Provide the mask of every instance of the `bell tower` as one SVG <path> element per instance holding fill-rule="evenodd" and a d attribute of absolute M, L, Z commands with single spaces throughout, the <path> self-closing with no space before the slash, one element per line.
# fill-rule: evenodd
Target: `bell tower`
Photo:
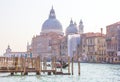
<path fill-rule="evenodd" d="M 79 27 L 78 26 L 79 32 L 79 34 L 83 34 L 84 32 L 84 26 L 82 20 L 80 20 Z"/>
<path fill-rule="evenodd" d="M 6 48 L 6 53 L 10 53 L 12 50 L 11 51 L 9 44 L 7 50 Z"/>

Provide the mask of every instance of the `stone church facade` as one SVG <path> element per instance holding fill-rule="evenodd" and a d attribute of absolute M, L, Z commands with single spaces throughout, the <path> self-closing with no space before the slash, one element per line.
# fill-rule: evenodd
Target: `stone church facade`
<path fill-rule="evenodd" d="M 72 18 L 69 25 L 66 30 L 65 34 L 63 33 L 62 24 L 58 21 L 60 20 L 57 20 L 54 9 L 53 10 L 53 6 L 52 9 L 50 11 L 48 19 L 43 23 L 41 30 L 40 35 L 37 35 L 32 38 L 32 41 L 30 47 L 29 46 L 27 50 L 32 52 L 33 56 L 40 56 L 44 57 L 55 56 L 59 57 L 60 56 L 67 56 L 68 54 L 68 36 L 70 35 L 79 34 L 79 35 L 83 33 L 83 26 L 84 28 L 82 20 L 80 22 L 78 27 L 77 28 L 76 23 L 73 23 Z"/>
<path fill-rule="evenodd" d="M 40 35 L 37 35 L 32 38 L 31 44 L 27 43 L 27 51 L 25 52 L 12 52 L 11 48 L 10 47 L 9 45 L 4 55 L 6 57 L 36 57 L 38 56 L 50 58 L 51 56 L 55 56 L 59 58 L 61 56 L 66 56 L 71 55 L 67 52 L 72 52 L 73 54 L 73 52 L 77 54 L 77 50 L 78 51 L 80 52 L 80 36 L 79 37 L 78 36 L 79 40 L 77 38 L 76 40 L 72 39 L 75 38 L 74 35 L 80 35 L 83 33 L 83 30 L 84 28 L 82 20 L 80 22 L 78 27 L 75 22 L 74 24 L 72 19 L 71 18 L 70 23 L 66 29 L 65 34 L 63 31 L 62 25 L 58 19 L 56 17 L 55 11 L 52 6 L 49 15 L 47 21 L 46 19 L 42 26 L 41 30 Z M 73 38 L 72 37 L 70 42 L 69 36 L 73 37 Z M 70 44 L 71 48 L 69 48 L 68 44 L 69 46 Z M 74 47 L 73 49 L 73 45 L 74 43 Z M 69 42 L 68 40 L 69 38 Z"/>

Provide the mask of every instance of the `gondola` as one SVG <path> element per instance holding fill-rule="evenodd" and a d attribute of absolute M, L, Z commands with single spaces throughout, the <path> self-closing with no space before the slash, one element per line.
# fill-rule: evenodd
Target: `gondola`
<path fill-rule="evenodd" d="M 68 67 L 68 64 L 64 62 L 59 61 L 61 62 L 56 64 L 56 68 L 61 68 L 61 65 L 63 69 L 64 68 Z"/>

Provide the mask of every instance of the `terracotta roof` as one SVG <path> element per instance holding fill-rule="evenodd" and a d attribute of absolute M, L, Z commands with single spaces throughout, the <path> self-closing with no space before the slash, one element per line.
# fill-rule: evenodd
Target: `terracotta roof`
<path fill-rule="evenodd" d="M 88 32 L 89 33 L 85 33 L 86 37 L 97 37 L 101 36 L 101 33 Z M 105 34 L 102 34 L 102 36 L 105 36 Z"/>

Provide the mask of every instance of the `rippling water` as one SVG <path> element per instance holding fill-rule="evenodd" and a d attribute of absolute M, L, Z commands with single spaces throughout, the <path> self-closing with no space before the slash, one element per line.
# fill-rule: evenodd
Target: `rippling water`
<path fill-rule="evenodd" d="M 46 74 L 36 75 L 33 73 L 34 74 L 30 74 L 26 76 L 22 76 L 19 74 L 14 75 L 16 76 L 11 76 L 8 74 L 0 74 L 0 82 L 120 82 L 120 65 L 104 64 L 97 64 L 85 63 L 81 63 L 81 74 L 79 77 L 77 69 L 78 68 L 76 63 L 75 65 L 74 63 L 74 75 L 50 75 L 50 76 Z M 67 71 L 67 69 L 66 69 L 62 71 Z"/>

